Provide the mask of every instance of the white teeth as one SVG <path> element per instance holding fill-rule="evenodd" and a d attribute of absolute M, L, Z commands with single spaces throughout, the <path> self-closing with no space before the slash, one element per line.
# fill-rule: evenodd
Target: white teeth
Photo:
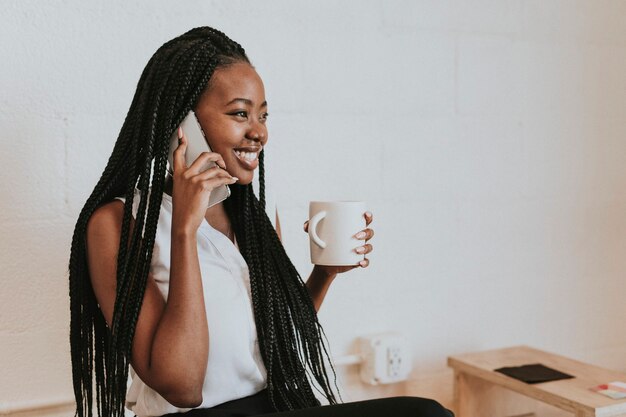
<path fill-rule="evenodd" d="M 256 160 L 258 155 L 256 152 L 249 152 L 237 151 L 236 149 L 235 153 L 238 158 L 243 159 L 244 159 L 249 162 Z"/>

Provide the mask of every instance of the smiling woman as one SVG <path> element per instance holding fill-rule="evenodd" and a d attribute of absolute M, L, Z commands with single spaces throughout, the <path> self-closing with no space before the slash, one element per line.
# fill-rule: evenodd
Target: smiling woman
<path fill-rule="evenodd" d="M 227 167 L 233 165 L 229 172 L 234 176 L 239 178 L 241 183 L 251 183 L 255 170 L 258 166 L 258 157 L 263 147 L 267 142 L 267 128 L 265 124 L 268 116 L 264 87 L 261 79 L 253 67 L 247 63 L 237 63 L 227 67 L 217 69 L 211 79 L 209 86 L 201 97 L 196 108 L 196 114 L 213 150 L 223 156 Z"/>
<path fill-rule="evenodd" d="M 434 401 L 416 398 L 398 398 L 338 405 L 326 346 L 316 314 L 335 275 L 355 268 L 316 265 L 305 284 L 285 252 L 277 232 L 265 212 L 264 149 L 268 142 L 267 105 L 263 83 L 241 46 L 213 28 L 195 28 L 161 46 L 147 64 L 107 166 L 81 212 L 74 231 L 70 263 L 71 330 L 70 335 L 74 388 L 78 417 L 91 416 L 94 396 L 100 416 L 123 416 L 125 405 L 139 417 L 181 413 L 199 416 L 248 416 L 284 411 L 290 415 L 375 415 L 448 416 L 448 412 Z M 170 137 L 190 110 L 195 111 L 212 152 L 203 153 L 189 166 L 184 162 L 188 139 L 179 128 L 179 144 L 174 153 L 172 176 L 165 176 Z M 222 203 L 207 208 L 211 190 L 226 184 L 231 187 L 232 195 Z M 372 228 L 361 231 L 363 246 L 354 249 L 363 253 L 371 253 Z M 252 189 L 255 169 L 259 169 L 259 198 Z M 205 171 L 201 169 L 209 159 L 218 165 Z M 330 404 L 321 408 L 315 390 Z M 129 369 L 133 380 L 128 392 L 126 385 Z M 364 213 L 366 224 L 371 224 L 372 215 Z"/>

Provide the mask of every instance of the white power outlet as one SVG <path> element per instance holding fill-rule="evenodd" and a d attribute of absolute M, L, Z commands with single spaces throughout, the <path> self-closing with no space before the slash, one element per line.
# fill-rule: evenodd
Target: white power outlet
<path fill-rule="evenodd" d="M 405 337 L 396 333 L 385 333 L 364 337 L 360 339 L 360 351 L 362 359 L 360 374 L 362 380 L 367 383 L 374 385 L 392 383 L 406 380 L 411 368 L 408 344 Z"/>
<path fill-rule="evenodd" d="M 403 353 L 401 347 L 397 345 L 392 345 L 387 348 L 387 373 L 390 378 L 397 378 L 401 375 L 402 371 L 402 359 Z"/>

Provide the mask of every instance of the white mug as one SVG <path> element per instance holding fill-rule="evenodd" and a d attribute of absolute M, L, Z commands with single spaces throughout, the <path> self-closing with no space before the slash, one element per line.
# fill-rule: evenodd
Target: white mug
<path fill-rule="evenodd" d="M 308 231 L 310 239 L 310 247 L 311 263 L 318 265 L 340 266 L 357 265 L 364 259 L 365 255 L 356 253 L 354 249 L 364 245 L 364 241 L 356 238 L 355 235 L 366 228 L 364 214 L 367 209 L 364 201 L 311 201 L 309 207 L 309 220 Z"/>

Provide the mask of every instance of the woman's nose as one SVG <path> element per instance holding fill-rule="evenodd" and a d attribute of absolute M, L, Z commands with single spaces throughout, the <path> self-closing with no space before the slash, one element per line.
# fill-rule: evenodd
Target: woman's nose
<path fill-rule="evenodd" d="M 246 135 L 247 137 L 248 138 L 256 141 L 260 141 L 261 143 L 265 143 L 267 139 L 267 131 L 265 127 L 265 126 L 260 123 L 256 123 L 251 126 Z"/>

